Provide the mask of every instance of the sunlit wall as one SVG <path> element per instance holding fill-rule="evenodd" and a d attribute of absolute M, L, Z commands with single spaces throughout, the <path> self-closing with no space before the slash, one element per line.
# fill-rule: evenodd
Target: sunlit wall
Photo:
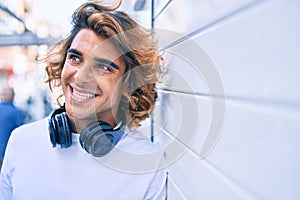
<path fill-rule="evenodd" d="M 300 1 L 256 1 L 252 0 L 234 1 L 206 1 L 196 0 L 182 1 L 178 0 L 168 1 L 156 1 L 155 10 L 155 28 L 161 29 L 162 47 L 167 58 L 168 73 L 165 84 L 160 87 L 160 102 L 154 120 L 154 127 L 165 134 L 156 138 L 167 146 L 166 156 L 169 174 L 169 199 L 210 199 L 300 199 L 300 193 L 297 188 L 300 184 L 300 158 L 298 154 L 300 148 L 298 144 L 300 124 L 300 61 L 298 56 L 300 49 L 300 22 Z"/>

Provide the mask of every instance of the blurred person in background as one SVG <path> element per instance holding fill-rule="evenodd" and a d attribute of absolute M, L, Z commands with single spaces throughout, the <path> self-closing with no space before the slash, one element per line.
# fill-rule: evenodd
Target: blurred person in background
<path fill-rule="evenodd" d="M 25 125 L 13 132 L 8 144 L 0 179 L 0 199 L 8 200 L 13 199 L 31 200 L 36 199 L 62 200 L 69 199 L 133 200 L 150 199 L 148 200 L 166 199 L 166 171 L 160 168 L 164 155 L 160 145 L 152 141 L 135 128 L 152 113 L 157 96 L 155 87 L 161 72 L 161 56 L 158 52 L 152 31 L 145 29 L 125 13 L 115 10 L 120 6 L 121 0 L 113 6 L 108 6 L 95 2 L 89 2 L 82 5 L 73 13 L 72 20 L 73 27 L 69 35 L 59 43 L 52 48 L 46 57 L 39 59 L 47 63 L 48 82 L 51 89 L 58 86 L 62 88 L 63 103 L 47 118 Z"/>
<path fill-rule="evenodd" d="M 16 128 L 20 126 L 24 123 L 24 116 L 22 111 L 13 104 L 15 94 L 13 88 L 6 84 L 1 88 L 1 93 L 0 114 L 0 170 L 1 168 L 3 159 L 8 140 L 10 136 L 12 131 Z"/>

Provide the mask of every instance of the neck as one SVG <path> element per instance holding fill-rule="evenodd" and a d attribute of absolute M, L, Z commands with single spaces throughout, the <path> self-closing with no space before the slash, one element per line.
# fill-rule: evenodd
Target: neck
<path fill-rule="evenodd" d="M 69 122 L 71 126 L 71 130 L 72 132 L 80 134 L 85 127 L 92 123 L 96 121 L 103 121 L 107 123 L 112 127 L 118 126 L 115 120 L 108 118 L 102 118 L 100 119 L 96 119 L 98 120 L 92 119 L 69 119 Z"/>

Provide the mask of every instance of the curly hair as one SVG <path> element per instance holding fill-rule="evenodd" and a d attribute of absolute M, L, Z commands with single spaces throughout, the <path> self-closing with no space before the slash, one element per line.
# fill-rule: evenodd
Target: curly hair
<path fill-rule="evenodd" d="M 155 87 L 162 70 L 160 65 L 162 57 L 158 52 L 153 30 L 144 28 L 124 12 L 115 10 L 121 5 L 121 0 L 114 6 L 105 6 L 95 2 L 89 2 L 82 5 L 76 9 L 72 16 L 72 24 L 73 26 L 69 35 L 50 49 L 44 60 L 46 62 L 47 82 L 51 90 L 55 87 L 60 86 L 61 75 L 65 60 L 67 51 L 75 37 L 81 29 L 91 29 L 97 34 L 109 38 L 120 51 L 126 67 L 125 74 L 122 78 L 122 83 L 125 89 L 121 98 L 117 119 L 126 123 L 130 127 L 134 127 L 139 126 L 141 121 L 147 118 L 153 110 L 157 95 Z M 63 96 L 62 94 L 57 100 L 59 103 L 59 98 Z"/>

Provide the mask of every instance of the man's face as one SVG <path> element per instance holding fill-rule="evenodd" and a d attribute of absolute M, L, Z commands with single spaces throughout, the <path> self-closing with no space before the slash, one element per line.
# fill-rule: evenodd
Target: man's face
<path fill-rule="evenodd" d="M 67 52 L 66 59 L 62 73 L 62 80 L 61 80 L 63 91 L 65 95 L 65 101 L 66 111 L 73 124 L 76 123 L 88 122 L 98 120 L 102 120 L 107 122 L 113 126 L 116 122 L 115 119 L 121 95 L 121 92 L 117 84 L 125 71 L 125 64 L 118 49 L 114 45 L 113 43 L 106 38 L 95 34 L 92 30 L 86 29 L 82 29 L 76 36 Z"/>

